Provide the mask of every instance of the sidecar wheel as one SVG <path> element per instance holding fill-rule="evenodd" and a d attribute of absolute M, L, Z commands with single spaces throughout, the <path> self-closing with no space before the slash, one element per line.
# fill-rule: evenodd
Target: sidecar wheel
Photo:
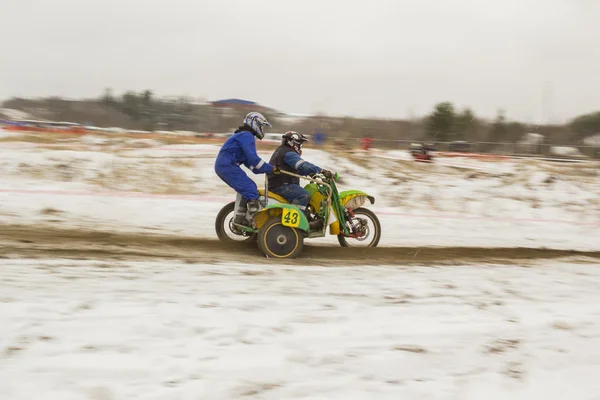
<path fill-rule="evenodd" d="M 304 235 L 302 231 L 298 229 L 286 226 L 281 223 L 281 217 L 277 216 L 270 219 L 261 227 L 258 233 L 258 245 L 260 250 L 269 258 L 296 258 L 302 252 Z"/>
<path fill-rule="evenodd" d="M 255 233 L 237 232 L 232 225 L 234 216 L 235 206 L 235 202 L 231 202 L 222 208 L 216 218 L 215 227 L 218 238 L 222 241 L 232 243 L 248 243 L 256 240 L 257 236 Z"/>

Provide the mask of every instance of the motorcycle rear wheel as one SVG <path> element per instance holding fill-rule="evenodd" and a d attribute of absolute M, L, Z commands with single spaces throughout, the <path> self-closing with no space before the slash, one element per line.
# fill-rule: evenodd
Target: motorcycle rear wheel
<path fill-rule="evenodd" d="M 231 243 L 248 243 L 256 240 L 258 234 L 254 233 L 239 233 L 234 230 L 234 226 L 232 225 L 234 217 L 235 206 L 235 202 L 231 202 L 222 208 L 216 218 L 215 225 L 215 229 L 218 237 L 221 241 Z M 229 237 L 228 233 L 233 235 Z"/>

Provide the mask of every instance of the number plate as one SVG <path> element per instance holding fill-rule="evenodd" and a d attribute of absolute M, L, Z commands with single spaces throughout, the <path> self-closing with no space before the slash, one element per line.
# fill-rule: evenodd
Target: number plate
<path fill-rule="evenodd" d="M 285 226 L 296 227 L 294 228 L 299 227 L 300 223 L 300 214 L 297 210 L 293 209 L 283 209 L 282 218 L 282 224 Z"/>

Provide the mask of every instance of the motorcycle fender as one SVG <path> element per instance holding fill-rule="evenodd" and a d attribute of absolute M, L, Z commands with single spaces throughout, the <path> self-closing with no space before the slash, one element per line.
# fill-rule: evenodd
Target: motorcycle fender
<path fill-rule="evenodd" d="M 372 205 L 375 203 L 375 198 L 362 191 L 356 190 L 351 190 L 349 191 L 345 191 L 340 193 L 340 199 L 343 206 L 353 210 L 359 208 L 363 206 L 368 199 Z"/>
<path fill-rule="evenodd" d="M 308 232 L 309 230 L 309 224 L 305 214 L 293 205 L 279 203 L 275 204 L 269 205 L 257 213 L 253 218 L 258 230 L 266 223 L 269 218 L 276 216 L 281 216 L 282 223 L 284 226 L 288 226 Z"/>

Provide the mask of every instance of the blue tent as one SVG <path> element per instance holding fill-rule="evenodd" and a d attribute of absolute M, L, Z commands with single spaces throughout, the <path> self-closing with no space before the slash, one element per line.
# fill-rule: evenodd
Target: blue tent
<path fill-rule="evenodd" d="M 257 105 L 257 103 L 251 101 L 233 98 L 229 99 L 226 99 L 212 102 L 212 104 L 219 105 L 233 104 L 236 105 Z"/>

